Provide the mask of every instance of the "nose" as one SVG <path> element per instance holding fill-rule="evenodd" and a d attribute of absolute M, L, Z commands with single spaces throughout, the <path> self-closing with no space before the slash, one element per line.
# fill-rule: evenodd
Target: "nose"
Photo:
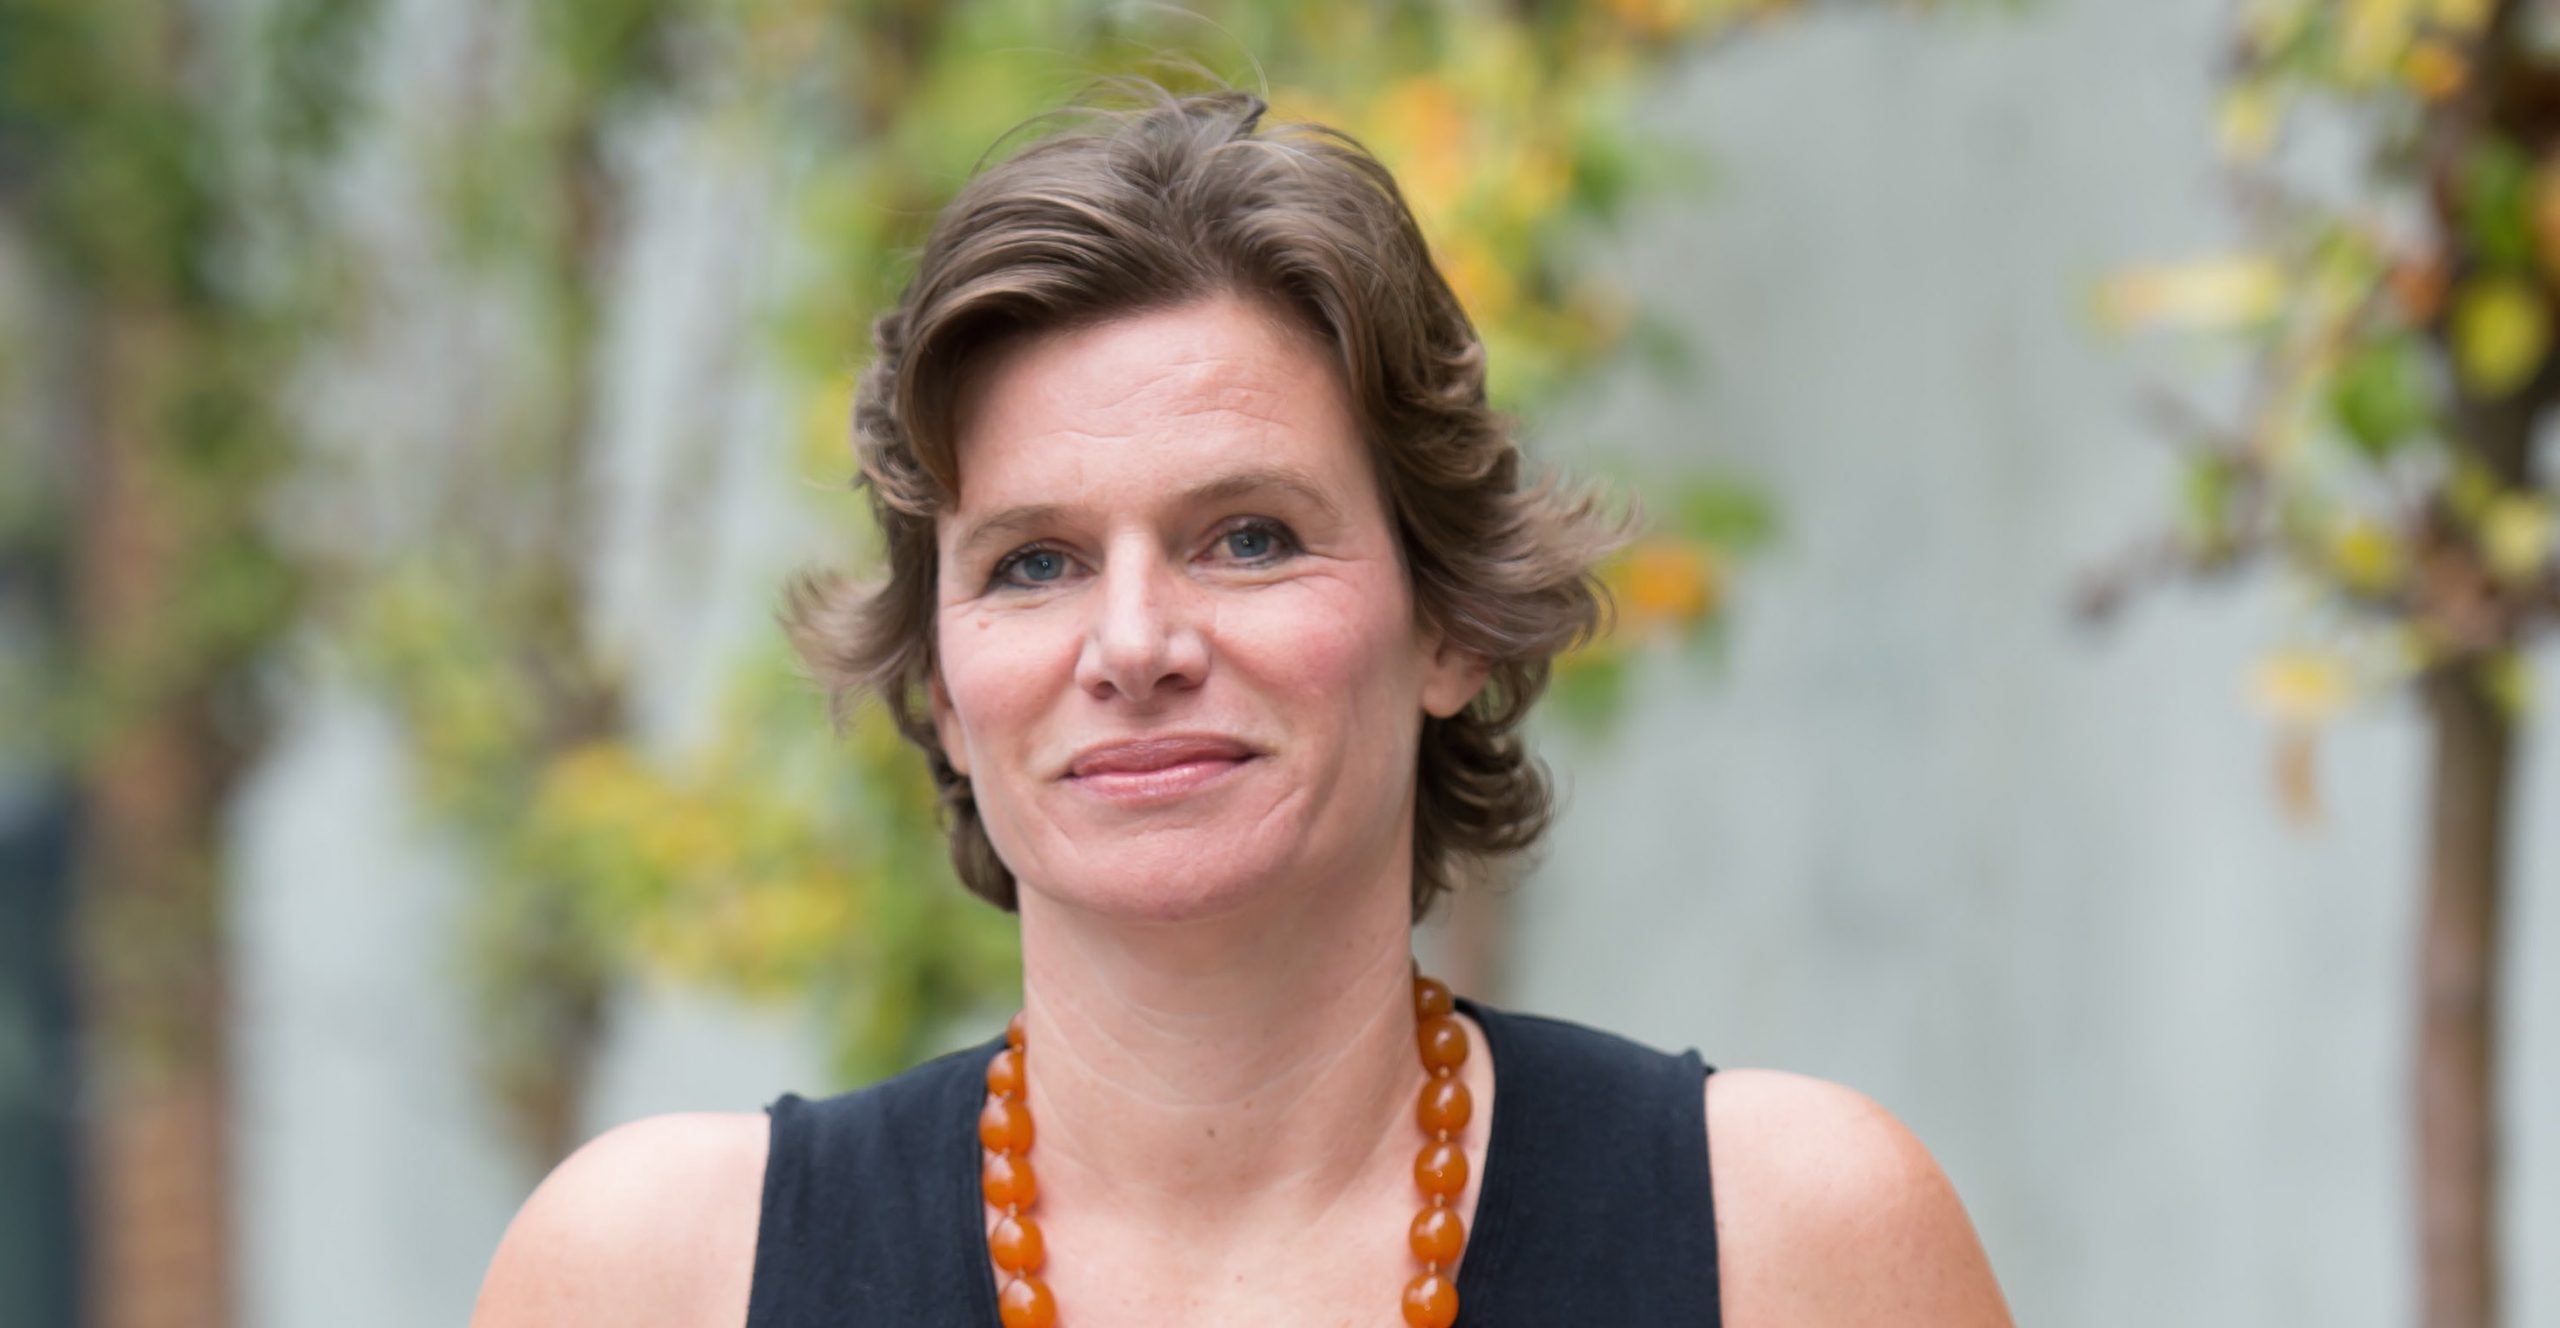
<path fill-rule="evenodd" d="M 1077 683 L 1099 699 L 1115 694 L 1140 703 L 1154 698 L 1160 690 L 1185 690 L 1198 686 L 1205 676 L 1207 646 L 1197 618 L 1202 610 L 1200 588 L 1166 565 L 1158 550 L 1133 542 L 1110 553 L 1089 601 L 1090 615 L 1077 668 Z"/>

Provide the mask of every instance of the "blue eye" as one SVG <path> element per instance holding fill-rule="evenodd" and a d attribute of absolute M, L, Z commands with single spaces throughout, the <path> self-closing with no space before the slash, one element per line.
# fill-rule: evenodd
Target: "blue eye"
<path fill-rule="evenodd" d="M 1237 527 L 1221 537 L 1230 554 L 1245 562 L 1266 562 L 1271 561 L 1294 548 L 1294 540 L 1285 527 L 1266 521 L 1254 521 Z"/>
<path fill-rule="evenodd" d="M 1047 584 L 1055 581 L 1065 574 L 1069 563 L 1066 556 L 1058 551 L 1036 547 L 1016 552 L 1001 561 L 994 571 L 991 581 L 998 584 Z M 1017 579 L 1017 570 L 1024 574 Z"/>

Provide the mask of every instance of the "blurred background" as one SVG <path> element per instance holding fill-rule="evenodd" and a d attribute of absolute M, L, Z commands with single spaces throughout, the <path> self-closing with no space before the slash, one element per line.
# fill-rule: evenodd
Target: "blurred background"
<path fill-rule="evenodd" d="M 1911 1124 L 1960 1188 L 2023 1324 L 2560 1324 L 2560 973 L 2560 767 L 2540 718 L 2560 661 L 2532 647 L 2560 612 L 2542 421 L 2560 391 L 2550 326 L 2560 275 L 2560 14 L 2532 0 L 2033 0 L 2005 4 L 1687 0 L 1113 4 L 980 0 L 0 0 L 0 1325 L 175 1328 L 457 1325 L 513 1209 L 566 1150 L 621 1120 L 848 1088 L 985 1033 L 1016 998 L 1009 922 L 951 883 L 918 762 L 866 711 L 838 733 L 785 654 L 773 614 L 795 569 L 877 565 L 845 449 L 851 383 L 933 209 L 1006 131 L 1105 73 L 1203 67 L 1361 138 L 1398 172 L 1541 459 L 1642 495 L 1651 533 L 1610 567 L 1618 628 L 1564 661 L 1536 735 L 1568 798 L 1550 848 L 1425 931 L 1425 961 L 1480 997 L 1857 1087 Z"/>

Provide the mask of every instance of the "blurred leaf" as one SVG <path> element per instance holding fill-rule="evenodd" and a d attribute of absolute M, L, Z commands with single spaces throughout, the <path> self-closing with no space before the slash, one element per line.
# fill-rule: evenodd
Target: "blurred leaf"
<path fill-rule="evenodd" d="M 1622 707 L 1628 683 L 1626 651 L 1613 643 L 1602 641 L 1571 652 L 1557 659 L 1547 697 L 1547 710 L 1573 730 L 1587 737 L 1604 732 L 1613 724 Z"/>
<path fill-rule="evenodd" d="M 2396 588 L 2406 574 L 2406 555 L 2399 537 L 2389 526 L 2369 516 L 2357 515 L 2335 525 L 2328 544 L 2328 566 L 2341 585 L 2356 593 L 2375 596 L 2385 594 Z"/>
<path fill-rule="evenodd" d="M 2506 649 L 2489 654 L 2481 663 L 2480 684 L 2483 694 L 2512 721 L 2520 722 L 2532 717 L 2538 710 L 2538 690 L 2535 676 L 2528 657 L 2521 651 Z"/>
<path fill-rule="evenodd" d="M 2433 400 L 2422 372 L 2424 352 L 2411 337 L 2388 337 L 2358 344 L 2337 367 L 2331 382 L 2330 411 L 2342 434 L 2370 461 L 2383 462 L 2429 425 Z"/>
<path fill-rule="evenodd" d="M 2496 475 L 2483 465 L 2468 450 L 2455 455 L 2453 467 L 2443 481 L 2442 496 L 2447 508 L 2461 522 L 2476 533 L 2485 523 L 2488 512 L 2505 490 Z"/>
<path fill-rule="evenodd" d="M 1688 480 L 1679 490 L 1674 512 L 1677 531 L 1736 554 L 1755 551 L 1772 541 L 1779 531 L 1778 514 L 1765 492 L 1738 482 L 1713 478 Z"/>
<path fill-rule="evenodd" d="M 2457 369 L 2466 387 L 2490 399 L 2510 395 L 2534 377 L 2549 352 L 2551 333 L 2548 307 L 2540 288 L 2516 277 L 2481 276 L 2463 283 L 2454 296 L 2452 331 Z"/>
<path fill-rule="evenodd" d="M 2478 525 L 2482 555 L 2493 575 L 2510 584 L 2527 584 L 2546 573 L 2554 542 L 2555 522 L 2552 501 L 2537 495 L 2510 492 L 2491 499 Z"/>
<path fill-rule="evenodd" d="M 2531 205 L 2532 162 L 2520 149 L 2503 139 L 2483 140 L 2463 157 L 2460 182 L 2462 217 L 2467 238 L 2479 257 L 2500 268 L 2523 269 L 2533 260 Z"/>
<path fill-rule="evenodd" d="M 2190 544 L 2209 555 L 2225 550 L 2232 540 L 2232 506 L 2236 489 L 2237 472 L 2229 460 L 2213 452 L 2198 452 L 2190 457 L 2182 470 L 2181 507 L 2183 530 Z"/>
<path fill-rule="evenodd" d="M 2406 51 L 2421 7 L 2420 0 L 2342 0 L 2339 63 L 2342 77 L 2351 84 L 2372 84 L 2397 67 Z"/>
<path fill-rule="evenodd" d="M 2281 123 L 2282 109 L 2279 93 L 2266 81 L 2254 80 L 2235 83 L 2222 93 L 2216 107 L 2215 132 L 2217 147 L 2224 156 L 2243 162 L 2261 160 L 2272 150 Z"/>

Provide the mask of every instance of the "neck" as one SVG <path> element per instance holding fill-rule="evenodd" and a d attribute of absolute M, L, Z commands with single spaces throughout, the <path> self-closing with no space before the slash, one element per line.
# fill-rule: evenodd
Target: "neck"
<path fill-rule="evenodd" d="M 1169 923 L 1100 916 L 1024 892 L 1021 907 L 1030 1085 L 1044 1206 L 1066 1205 L 1205 1236 L 1278 1222 L 1309 1222 L 1370 1186 L 1407 1178 L 1412 1102 L 1420 1083 L 1410 992 L 1410 916 L 1406 892 L 1370 882 L 1353 892 L 1273 891 L 1254 906 L 1217 917 Z"/>

